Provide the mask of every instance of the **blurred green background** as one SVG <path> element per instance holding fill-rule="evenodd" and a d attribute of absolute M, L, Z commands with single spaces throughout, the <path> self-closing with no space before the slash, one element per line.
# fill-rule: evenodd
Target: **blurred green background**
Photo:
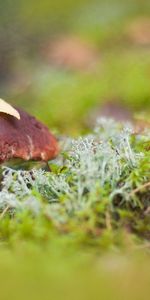
<path fill-rule="evenodd" d="M 71 0 L 39 1 L 29 0 L 0 0 L 0 83 L 1 97 L 10 102 L 25 109 L 60 133 L 68 133 L 72 134 L 83 131 L 97 115 L 104 103 L 115 102 L 125 106 L 132 113 L 150 115 L 150 0 Z M 89 253 L 80 253 L 73 247 L 67 246 L 60 245 L 52 238 L 47 246 L 43 245 L 35 246 L 33 241 L 28 242 L 28 231 L 24 238 L 24 241 L 20 241 L 19 236 L 15 237 L 8 247 L 3 240 L 0 253 L 1 285 L 1 299 L 49 299 L 53 298 L 68 299 L 121 299 L 149 299 L 150 285 L 149 257 L 138 256 L 138 249 L 134 258 L 118 253 L 118 249 L 114 249 L 110 241 L 110 250 L 114 250 L 112 255 L 100 258 L 98 254 L 93 256 Z M 37 234 L 42 235 L 42 230 L 39 226 Z M 6 236 L 10 229 L 6 227 Z"/>
<path fill-rule="evenodd" d="M 120 102 L 127 106 L 131 112 L 148 111 L 150 106 L 150 2 L 146 0 L 95 0 L 91 1 L 85 0 L 71 1 L 67 0 L 43 1 L 6 0 L 1 2 L 0 17 L 0 79 L 1 97 L 27 110 L 39 118 L 49 126 L 57 128 L 61 132 L 72 132 L 83 129 L 92 111 L 100 109 L 102 104 L 108 101 L 115 101 Z"/>

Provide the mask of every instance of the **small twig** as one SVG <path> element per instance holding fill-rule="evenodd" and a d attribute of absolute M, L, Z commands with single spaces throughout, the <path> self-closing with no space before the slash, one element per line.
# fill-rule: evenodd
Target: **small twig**
<path fill-rule="evenodd" d="M 7 205 L 3 211 L 0 215 L 0 221 L 2 219 L 10 207 L 10 205 Z"/>
<path fill-rule="evenodd" d="M 133 196 L 140 191 L 148 187 L 150 187 L 150 182 L 148 182 L 140 186 L 134 190 L 129 194 L 129 196 Z"/>
<path fill-rule="evenodd" d="M 106 212 L 106 226 L 108 230 L 111 230 L 112 229 L 111 220 L 110 214 L 107 210 Z"/>
<path fill-rule="evenodd" d="M 51 172 L 51 169 L 48 162 L 46 162 L 46 168 L 48 172 Z"/>

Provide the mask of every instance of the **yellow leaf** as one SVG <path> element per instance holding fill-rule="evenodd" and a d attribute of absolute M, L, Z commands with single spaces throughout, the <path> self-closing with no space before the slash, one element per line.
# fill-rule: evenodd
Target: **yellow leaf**
<path fill-rule="evenodd" d="M 9 104 L 2 99 L 0 99 L 0 112 L 2 112 L 6 114 L 8 114 L 12 116 L 13 116 L 19 120 L 20 120 L 20 116 L 19 112 L 15 109 Z"/>

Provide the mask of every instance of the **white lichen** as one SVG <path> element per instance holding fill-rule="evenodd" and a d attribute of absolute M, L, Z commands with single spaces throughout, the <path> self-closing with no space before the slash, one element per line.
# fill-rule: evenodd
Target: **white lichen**
<path fill-rule="evenodd" d="M 40 212 L 42 206 L 39 200 L 41 197 L 45 204 L 49 203 L 48 210 L 51 218 L 62 220 L 62 223 L 66 217 L 77 211 L 86 209 L 95 201 L 101 201 L 102 197 L 101 190 L 105 191 L 106 196 L 111 202 L 116 195 L 121 195 L 123 201 L 127 201 L 129 193 L 132 191 L 133 185 L 130 175 L 133 171 L 137 169 L 140 162 L 145 155 L 134 150 L 131 142 L 132 132 L 132 128 L 130 124 L 124 128 L 119 124 L 111 120 L 99 119 L 93 133 L 87 136 L 78 139 L 68 140 L 64 144 L 65 156 L 61 156 L 55 160 L 55 164 L 60 168 L 59 172 L 47 172 L 40 169 L 36 170 L 26 171 L 21 170 L 17 171 L 7 167 L 3 168 L 3 179 L 1 184 L 0 201 L 0 208 L 2 209 L 9 205 L 14 208 L 24 209 L 28 209 L 36 213 Z M 99 195 L 96 197 L 90 197 L 95 193 Z"/>

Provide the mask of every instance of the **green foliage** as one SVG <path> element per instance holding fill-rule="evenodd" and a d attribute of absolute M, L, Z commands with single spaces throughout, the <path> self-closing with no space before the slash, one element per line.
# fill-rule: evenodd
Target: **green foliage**
<path fill-rule="evenodd" d="M 126 31 L 136 19 L 146 16 L 148 17 L 150 9 L 148 1 L 135 0 L 131 1 L 107 0 L 108 1 L 96 0 L 92 2 L 83 0 L 73 1 L 66 0 L 53 2 L 45 0 L 41 3 L 35 4 L 35 1 L 23 1 L 15 0 L 13 8 L 10 1 L 6 1 L 1 4 L 2 8 L 0 12 L 1 38 L 1 81 L 6 77 L 10 77 L 10 81 L 6 81 L 6 85 L 0 82 L 3 98 L 7 98 L 15 105 L 21 106 L 42 120 L 49 126 L 57 127 L 59 131 L 72 133 L 83 130 L 86 126 L 82 119 L 88 119 L 88 113 L 95 107 L 100 108 L 104 101 L 116 99 L 127 105 L 133 112 L 141 110 L 149 110 L 149 100 L 150 96 L 149 83 L 149 67 L 150 63 L 149 52 L 149 48 L 131 40 Z M 62 35 L 69 38 L 76 37 L 84 41 L 89 42 L 89 45 L 95 48 L 97 53 L 97 58 L 95 69 L 90 71 L 80 70 L 68 69 L 66 65 L 60 66 L 48 60 L 49 50 L 46 45 L 53 42 L 53 38 L 58 39 Z"/>

